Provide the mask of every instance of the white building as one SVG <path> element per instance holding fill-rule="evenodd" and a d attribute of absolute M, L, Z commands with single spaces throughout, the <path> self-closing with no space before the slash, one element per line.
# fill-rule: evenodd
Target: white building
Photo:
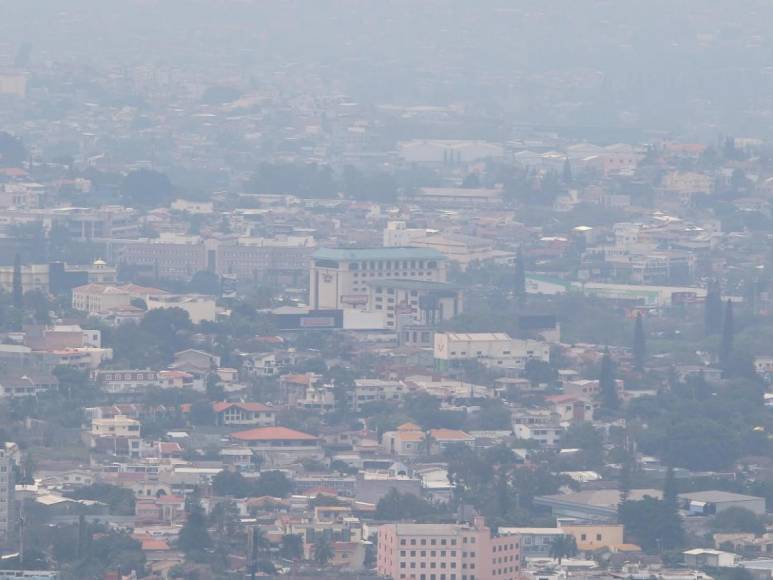
<path fill-rule="evenodd" d="M 364 308 L 369 306 L 370 283 L 380 280 L 417 280 L 427 282 L 447 282 L 447 259 L 440 253 L 434 250 L 422 248 L 373 248 L 371 249 L 321 249 L 313 254 L 310 272 L 310 289 L 309 304 L 312 309 L 341 309 Z"/>
<path fill-rule="evenodd" d="M 148 288 L 132 284 L 117 285 L 101 284 L 89 284 L 72 289 L 72 305 L 73 309 L 93 314 L 103 314 L 115 310 L 126 308 L 131 305 L 132 300 L 138 299 L 147 302 L 149 296 L 157 296 L 167 293 L 163 290 Z"/>
<path fill-rule="evenodd" d="M 526 364 L 530 360 L 537 360 L 548 363 L 550 359 L 550 344 L 534 340 L 514 339 L 505 333 L 464 333 L 447 332 L 434 334 L 434 358 L 443 366 L 447 367 L 465 361 L 476 360 L 487 366 L 499 368 L 507 368 L 524 369 Z"/>
<path fill-rule="evenodd" d="M 14 541 L 17 519 L 15 501 L 15 459 L 18 453 L 18 449 L 15 443 L 5 442 L 0 448 L 0 548 L 6 548 Z"/>

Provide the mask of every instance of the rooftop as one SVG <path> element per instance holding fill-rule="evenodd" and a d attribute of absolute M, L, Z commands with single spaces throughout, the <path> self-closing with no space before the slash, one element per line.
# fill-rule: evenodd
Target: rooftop
<path fill-rule="evenodd" d="M 267 427 L 263 428 L 259 428 L 233 433 L 232 436 L 234 439 L 246 441 L 260 441 L 283 440 L 312 441 L 317 440 L 317 437 L 309 434 L 298 431 L 285 427 Z"/>
<path fill-rule="evenodd" d="M 384 247 L 380 248 L 342 249 L 330 248 L 322 248 L 318 250 L 313 254 L 313 258 L 318 259 L 323 259 L 347 261 L 372 260 L 424 259 L 445 260 L 446 258 L 443 254 L 436 250 L 428 248 L 398 247 Z"/>

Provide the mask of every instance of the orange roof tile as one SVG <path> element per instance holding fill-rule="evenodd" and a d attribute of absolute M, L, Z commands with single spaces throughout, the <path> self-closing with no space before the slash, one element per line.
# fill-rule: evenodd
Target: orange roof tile
<path fill-rule="evenodd" d="M 463 431 L 459 430 L 445 429 L 433 429 L 429 431 L 433 438 L 437 440 L 470 440 L 474 438 L 467 433 Z"/>
<path fill-rule="evenodd" d="M 233 433 L 231 438 L 244 441 L 259 441 L 282 440 L 315 441 L 318 437 L 285 427 L 269 427 L 259 428 Z"/>

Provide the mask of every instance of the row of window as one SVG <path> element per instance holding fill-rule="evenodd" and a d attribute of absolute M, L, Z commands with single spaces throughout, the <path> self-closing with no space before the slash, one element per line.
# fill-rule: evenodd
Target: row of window
<path fill-rule="evenodd" d="M 373 261 L 355 262 L 351 263 L 349 268 L 351 271 L 364 270 L 371 270 L 414 269 L 419 268 L 435 269 L 437 266 L 437 262 L 433 261 L 426 262 L 422 260 L 398 261 L 384 260 L 382 261 Z"/>
<path fill-rule="evenodd" d="M 422 569 L 428 568 L 433 569 L 439 568 L 444 569 L 447 567 L 447 563 L 445 562 L 440 562 L 438 567 L 438 562 L 429 562 L 429 566 L 427 566 L 427 562 L 419 562 L 419 568 Z M 400 568 L 410 567 L 411 569 L 415 569 L 417 563 L 415 562 L 406 563 L 405 561 L 400 561 Z M 475 563 L 462 563 L 462 569 L 475 569 Z M 456 562 L 452 561 L 448 565 L 451 569 L 455 569 L 457 566 Z"/>

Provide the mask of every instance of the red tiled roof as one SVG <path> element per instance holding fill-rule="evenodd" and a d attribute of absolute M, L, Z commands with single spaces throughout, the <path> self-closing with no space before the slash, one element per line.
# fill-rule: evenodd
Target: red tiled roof
<path fill-rule="evenodd" d="M 289 374 L 281 377 L 281 381 L 288 382 L 299 384 L 309 385 L 313 379 L 313 374 Z"/>
<path fill-rule="evenodd" d="M 317 437 L 312 435 L 288 428 L 279 426 L 281 427 L 271 427 L 259 428 L 233 433 L 231 438 L 244 441 L 259 441 L 282 440 L 315 441 Z"/>
<path fill-rule="evenodd" d="M 435 440 L 468 440 L 472 439 L 472 436 L 465 432 L 460 430 L 444 429 L 433 429 L 429 431 L 431 435 Z"/>

